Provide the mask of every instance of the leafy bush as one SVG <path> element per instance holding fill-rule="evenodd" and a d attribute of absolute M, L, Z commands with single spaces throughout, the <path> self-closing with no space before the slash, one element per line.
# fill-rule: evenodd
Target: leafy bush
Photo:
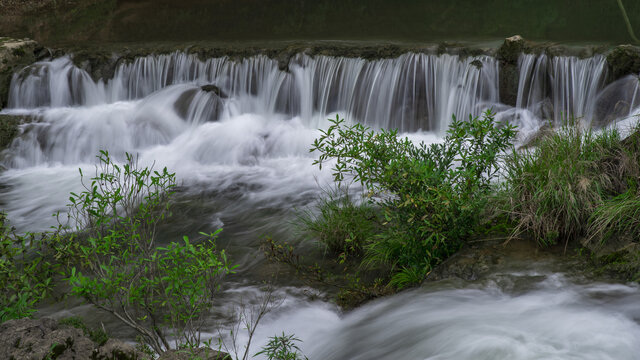
<path fill-rule="evenodd" d="M 294 337 L 294 335 L 285 335 L 283 332 L 282 336 L 277 336 L 271 337 L 267 345 L 264 346 L 260 352 L 256 353 L 256 356 L 264 354 L 270 360 L 308 360 L 308 358 L 299 353 L 300 349 L 295 343 L 300 341 L 299 339 Z"/>
<path fill-rule="evenodd" d="M 333 170 L 334 179 L 338 182 L 358 181 L 371 193 L 371 200 L 383 210 L 385 220 L 384 228 L 376 238 L 366 249 L 366 262 L 373 265 L 380 264 L 390 264 L 394 273 L 390 282 L 399 287 L 420 281 L 437 264 L 457 250 L 478 224 L 478 212 L 485 204 L 491 181 L 497 175 L 499 154 L 508 149 L 515 134 L 512 126 L 495 127 L 492 112 L 488 111 L 480 118 L 469 117 L 469 121 L 460 121 L 454 118 L 443 142 L 429 145 L 422 143 L 416 145 L 407 139 L 400 139 L 395 130 L 375 132 L 359 124 L 348 126 L 337 116 L 332 125 L 315 140 L 311 150 L 320 153 L 316 163 L 320 166 L 331 158 L 336 160 Z"/>
<path fill-rule="evenodd" d="M 177 347 L 197 347 L 200 343 L 200 330 L 203 313 L 210 309 L 221 276 L 233 270 L 227 261 L 224 251 L 216 252 L 214 239 L 217 233 L 207 235 L 205 241 L 194 245 L 186 236 L 182 242 L 173 242 L 163 248 L 157 245 L 158 224 L 168 215 L 170 197 L 175 184 L 175 174 L 169 173 L 165 167 L 160 173 L 150 168 L 140 168 L 135 159 L 127 153 L 127 162 L 121 166 L 114 163 L 107 151 L 101 151 L 95 177 L 91 178 L 90 184 L 83 182 L 85 190 L 79 194 L 72 193 L 70 199 L 70 218 L 75 221 L 78 237 L 74 245 L 65 248 L 66 254 L 80 262 L 79 268 L 70 269 L 69 278 L 73 293 L 99 308 L 107 311 L 138 332 L 153 349 L 160 354 L 171 348 L 170 336 Z"/>
<path fill-rule="evenodd" d="M 24 235 L 17 234 L 8 224 L 4 213 L 0 213 L 0 290 L 0 323 L 12 319 L 28 317 L 35 313 L 36 304 L 50 294 L 53 287 L 53 278 L 59 270 L 55 262 L 49 261 L 45 235 L 28 234 Z"/>

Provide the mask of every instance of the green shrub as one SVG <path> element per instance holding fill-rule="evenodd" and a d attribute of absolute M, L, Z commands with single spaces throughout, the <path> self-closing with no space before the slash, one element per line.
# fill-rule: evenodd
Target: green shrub
<path fill-rule="evenodd" d="M 155 351 L 160 354 L 172 347 L 168 339 L 172 338 L 176 347 L 198 347 L 200 343 L 200 331 L 204 313 L 210 309 L 221 277 L 232 270 L 227 261 L 224 251 L 216 252 L 214 240 L 217 233 L 206 235 L 207 239 L 195 245 L 185 236 L 182 242 L 173 242 L 163 247 L 157 247 L 158 224 L 168 215 L 170 197 L 175 184 L 175 174 L 169 173 L 165 167 L 160 173 L 150 168 L 139 168 L 136 160 L 127 153 L 127 163 L 121 166 L 114 163 L 107 152 L 101 151 L 95 177 L 87 184 L 83 182 L 85 190 L 79 194 L 72 193 L 70 199 L 70 218 L 75 221 L 78 234 L 75 244 L 64 249 L 67 255 L 79 262 L 79 266 L 71 269 L 69 277 L 73 293 L 99 308 L 111 313 L 124 323 L 136 330 Z"/>
<path fill-rule="evenodd" d="M 37 303 L 50 294 L 53 287 L 53 279 L 59 270 L 55 262 L 49 261 L 45 235 L 28 234 L 24 235 L 17 234 L 8 224 L 4 213 L 0 213 L 0 290 L 0 323 L 12 319 L 29 317 L 35 313 Z"/>
<path fill-rule="evenodd" d="M 498 170 L 498 155 L 509 148 L 515 132 L 512 126 L 495 127 L 492 112 L 488 111 L 480 118 L 469 117 L 469 121 L 460 121 L 454 118 L 443 142 L 427 146 L 423 143 L 416 145 L 407 139 L 398 138 L 396 130 L 375 132 L 359 124 L 348 126 L 337 116 L 332 125 L 315 141 L 311 150 L 320 153 L 316 163 L 320 166 L 331 158 L 336 160 L 333 170 L 334 179 L 338 182 L 358 181 L 371 193 L 371 201 L 382 209 L 385 221 L 382 231 L 366 248 L 366 263 L 372 265 L 386 264 L 391 266 L 393 273 L 391 283 L 399 287 L 420 281 L 433 267 L 456 251 L 477 226 L 479 210 L 484 206 L 491 182 Z"/>

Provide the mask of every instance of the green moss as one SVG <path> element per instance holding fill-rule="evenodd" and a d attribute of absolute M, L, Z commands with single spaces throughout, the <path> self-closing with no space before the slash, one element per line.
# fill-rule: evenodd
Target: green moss
<path fill-rule="evenodd" d="M 609 65 L 613 78 L 616 79 L 629 74 L 636 74 L 640 73 L 640 48 L 629 45 L 622 45 L 615 48 L 607 57 L 607 61 Z"/>

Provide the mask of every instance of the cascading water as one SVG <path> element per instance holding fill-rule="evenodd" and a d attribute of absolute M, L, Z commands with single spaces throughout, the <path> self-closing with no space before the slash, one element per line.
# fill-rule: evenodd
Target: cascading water
<path fill-rule="evenodd" d="M 634 108 L 640 105 L 638 94 L 638 77 L 628 76 L 604 87 L 608 76 L 606 57 L 599 55 L 585 59 L 557 56 L 550 58 L 544 54 L 538 56 L 529 54 L 522 54 L 519 59 L 519 66 L 520 70 L 516 108 L 528 110 L 538 118 L 549 121 L 557 125 L 574 118 L 598 125 L 606 124 L 618 118 L 629 116 Z"/>
<path fill-rule="evenodd" d="M 453 113 L 459 116 L 476 115 L 484 108 L 498 101 L 498 63 L 492 57 L 462 58 L 449 55 L 438 56 L 408 53 L 397 58 L 369 61 L 361 59 L 298 55 L 292 59 L 288 72 L 279 70 L 277 62 L 264 56 L 253 57 L 237 62 L 222 57 L 201 61 L 196 56 L 178 52 L 169 55 L 149 56 L 137 59 L 132 63 L 119 66 L 112 79 L 95 81 L 84 71 L 75 67 L 67 57 L 36 64 L 14 75 L 9 103 L 10 108 L 88 106 L 141 99 L 171 85 L 182 84 L 203 85 L 214 84 L 230 97 L 244 97 L 239 111 L 271 114 L 278 113 L 310 119 L 319 114 L 323 115 L 339 111 L 346 117 L 375 127 L 396 128 L 402 131 L 436 131 L 445 129 Z"/>
<path fill-rule="evenodd" d="M 142 165 L 167 166 L 182 181 L 172 222 L 164 233 L 165 241 L 223 226 L 220 246 L 229 248 L 244 277 L 260 278 L 265 265 L 257 250 L 259 239 L 266 235 L 300 243 L 291 223 L 295 221 L 295 209 L 312 205 L 319 194 L 331 184 L 331 173 L 313 168 L 309 146 L 335 114 L 377 128 L 396 128 L 415 141 L 437 142 L 454 115 L 462 119 L 492 107 L 501 121 L 513 121 L 525 135 L 538 129 L 548 118 L 558 123 L 565 112 L 604 122 L 637 113 L 640 100 L 637 78 L 627 77 L 605 87 L 606 69 L 603 56 L 585 59 L 523 55 L 520 59 L 520 80 L 516 108 L 500 104 L 498 61 L 488 56 L 466 58 L 407 53 L 394 59 L 370 60 L 298 54 L 291 59 L 287 71 L 279 69 L 278 62 L 262 55 L 234 62 L 227 58 L 202 59 L 180 52 L 167 55 L 147 56 L 117 67 L 113 78 L 96 80 L 65 57 L 34 64 L 13 76 L 7 113 L 32 117 L 34 121 L 22 126 L 23 134 L 1 155 L 5 170 L 0 175 L 0 198 L 11 222 L 21 230 L 44 230 L 56 223 L 50 214 L 64 210 L 69 192 L 79 189 L 78 167 L 90 175 L 98 151 L 105 148 L 121 160 L 125 152 L 139 153 Z M 340 319 L 332 306 L 294 295 L 285 310 L 272 314 L 259 334 L 258 345 L 277 332 L 292 331 L 305 340 L 304 348 L 315 359 L 499 359 L 570 358 L 631 359 L 639 352 L 640 336 L 636 313 L 609 306 L 587 295 L 591 288 L 576 285 L 566 279 L 560 287 L 547 282 L 520 287 L 520 292 L 486 283 L 445 289 L 436 287 L 378 301 Z M 633 287 L 620 287 L 627 296 L 637 300 L 638 290 Z M 514 329 L 512 315 L 523 325 Z M 461 310 L 470 302 L 476 302 L 471 310 Z M 570 331 L 571 324 L 580 320 L 578 328 Z M 595 346 L 606 350 L 609 355 L 596 351 Z M 541 299 L 552 301 L 548 309 Z M 604 292 L 615 295 L 617 287 Z M 543 276 L 554 280 L 554 273 Z"/>

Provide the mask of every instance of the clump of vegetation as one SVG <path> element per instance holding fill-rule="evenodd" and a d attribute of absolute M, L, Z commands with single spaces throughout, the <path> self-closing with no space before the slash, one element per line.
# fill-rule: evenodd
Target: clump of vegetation
<path fill-rule="evenodd" d="M 542 245 L 554 245 L 561 239 L 566 243 L 580 239 L 602 238 L 611 229 L 616 228 L 620 230 L 629 229 L 632 223 L 622 224 L 624 217 L 620 211 L 628 212 L 633 204 L 628 192 L 634 193 L 640 173 L 640 152 L 621 140 L 620 134 L 615 130 L 606 130 L 598 134 L 582 129 L 574 123 L 570 123 L 551 135 L 542 139 L 536 148 L 513 152 L 506 161 L 506 194 L 509 214 L 516 223 L 514 234 L 531 233 Z"/>
<path fill-rule="evenodd" d="M 382 228 L 377 235 L 366 242 L 364 263 L 372 266 L 383 265 L 390 266 L 392 273 L 390 283 L 399 288 L 421 281 L 437 264 L 455 252 L 474 231 L 479 222 L 478 214 L 485 204 L 491 189 L 491 182 L 497 174 L 499 154 L 510 148 L 515 134 L 514 128 L 510 126 L 497 127 L 494 123 L 493 114 L 488 111 L 481 117 L 470 117 L 468 122 L 454 119 L 443 142 L 429 145 L 422 143 L 417 145 L 406 139 L 398 138 L 396 130 L 376 132 L 359 124 L 348 126 L 337 116 L 332 125 L 315 141 L 311 150 L 320 153 L 316 162 L 320 167 L 331 158 L 337 160 L 333 168 L 334 179 L 339 183 L 354 181 L 360 182 L 367 190 L 372 205 L 381 209 L 384 219 Z M 322 212 L 327 214 L 316 223 L 321 224 L 333 216 L 336 207 L 325 206 Z M 329 245 L 341 239 L 325 240 Z M 362 218 L 357 221 L 368 221 Z"/>
<path fill-rule="evenodd" d="M 175 174 L 168 172 L 166 168 L 159 172 L 149 168 L 140 168 L 135 159 L 127 153 L 127 162 L 120 166 L 113 162 L 107 151 L 101 151 L 96 174 L 88 184 L 83 182 L 85 190 L 79 194 L 71 193 L 70 218 L 75 221 L 76 242 L 65 249 L 67 255 L 79 262 L 79 266 L 71 269 L 69 276 L 73 294 L 112 314 L 139 333 L 147 344 L 160 354 L 174 347 L 197 348 L 200 344 L 200 330 L 204 318 L 203 314 L 210 309 L 222 276 L 232 271 L 224 252 L 215 250 L 215 234 L 206 234 L 206 239 L 198 243 L 191 242 L 186 236 L 182 242 L 173 242 L 163 248 L 157 245 L 158 224 L 168 215 L 169 203 L 175 183 Z"/>
<path fill-rule="evenodd" d="M 296 343 L 301 341 L 293 335 L 285 335 L 283 332 L 282 335 L 271 337 L 267 345 L 264 346 L 261 351 L 254 355 L 265 355 L 270 360 L 308 360 L 308 358 L 300 353 L 300 350 Z"/>
<path fill-rule="evenodd" d="M 318 213 L 311 211 L 306 211 L 299 217 L 302 226 L 305 231 L 325 245 L 328 250 L 344 262 L 348 258 L 361 258 L 364 254 L 365 246 L 371 242 L 381 229 L 384 221 L 380 209 L 376 206 L 367 201 L 355 201 L 347 190 L 337 189 L 332 192 L 328 192 L 326 197 L 321 198 L 317 207 Z"/>
<path fill-rule="evenodd" d="M 9 226 L 5 214 L 0 212 L 0 290 L 0 323 L 7 320 L 33 316 L 37 303 L 50 295 L 53 289 L 53 279 L 60 269 L 56 262 L 50 260 L 50 254 L 45 235 L 27 234 L 23 235 L 16 233 L 14 229 Z"/>

